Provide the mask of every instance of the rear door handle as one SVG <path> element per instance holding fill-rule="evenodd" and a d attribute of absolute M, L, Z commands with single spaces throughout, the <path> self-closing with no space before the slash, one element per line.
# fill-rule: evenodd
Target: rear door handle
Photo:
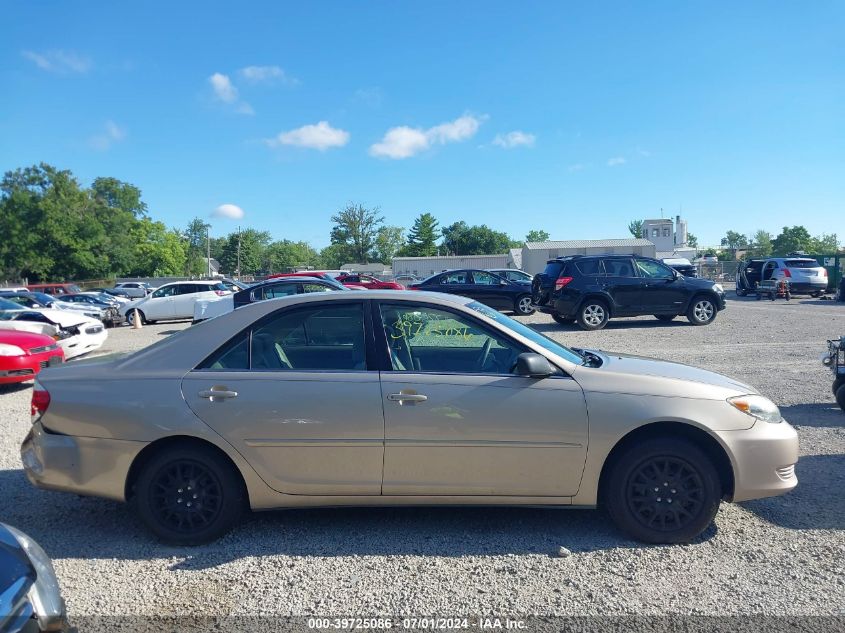
<path fill-rule="evenodd" d="M 401 404 L 405 402 L 414 403 L 427 401 L 427 397 L 426 395 L 411 393 L 403 393 L 392 393 L 387 396 L 387 400 L 398 402 Z"/>
<path fill-rule="evenodd" d="M 213 388 L 210 390 L 203 390 L 198 392 L 199 397 L 212 400 L 212 402 L 216 400 L 223 400 L 238 397 L 238 392 L 224 389 Z"/>

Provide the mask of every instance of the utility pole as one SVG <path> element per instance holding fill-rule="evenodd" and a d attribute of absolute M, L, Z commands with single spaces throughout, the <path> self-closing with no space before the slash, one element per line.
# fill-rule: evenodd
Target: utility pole
<path fill-rule="evenodd" d="M 211 277 L 211 269 L 210 246 L 210 224 L 206 224 L 207 249 L 207 275 L 210 280 Z"/>

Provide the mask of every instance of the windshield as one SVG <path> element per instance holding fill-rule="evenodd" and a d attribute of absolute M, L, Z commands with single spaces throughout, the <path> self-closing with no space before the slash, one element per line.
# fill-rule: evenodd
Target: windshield
<path fill-rule="evenodd" d="M 503 326 L 521 335 L 551 352 L 573 363 L 580 365 L 584 363 L 584 358 L 572 350 L 539 333 L 526 325 L 480 303 L 476 302 L 470 302 L 467 307 L 478 312 L 491 319 Z"/>
<path fill-rule="evenodd" d="M 785 260 L 786 266 L 790 268 L 815 268 L 820 267 L 819 263 L 815 260 L 807 259 L 793 259 L 791 260 Z"/>
<path fill-rule="evenodd" d="M 22 310 L 22 307 L 18 304 L 12 301 L 5 299 L 0 298 L 0 310 L 13 310 L 17 311 Z"/>

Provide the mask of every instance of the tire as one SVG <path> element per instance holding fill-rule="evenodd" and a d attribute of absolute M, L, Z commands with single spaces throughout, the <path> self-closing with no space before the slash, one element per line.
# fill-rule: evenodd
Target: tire
<path fill-rule="evenodd" d="M 603 488 L 602 500 L 615 524 L 624 532 L 638 540 L 650 543 L 680 543 L 689 542 L 700 534 L 712 523 L 720 504 L 721 486 L 717 471 L 706 455 L 694 445 L 683 439 L 653 438 L 632 445 L 611 464 Z M 679 507 L 687 516 L 679 514 Z"/>
<path fill-rule="evenodd" d="M 515 313 L 522 316 L 527 316 L 533 314 L 535 311 L 532 306 L 532 296 L 527 294 L 518 296 L 515 302 L 514 309 Z"/>
<path fill-rule="evenodd" d="M 158 539 L 166 543 L 182 545 L 197 545 L 214 541 L 225 534 L 238 523 L 246 504 L 247 497 L 242 478 L 233 465 L 212 448 L 185 444 L 166 447 L 151 457 L 144 465 L 136 480 L 131 505 L 139 517 Z M 197 504 L 190 510 L 188 504 Z M 195 486 L 192 492 L 190 484 Z"/>
<path fill-rule="evenodd" d="M 832 391 L 834 396 L 836 396 L 838 390 L 841 386 L 845 385 L 845 377 L 837 377 L 834 381 L 832 385 Z"/>
<path fill-rule="evenodd" d="M 756 298 L 758 301 L 762 300 L 762 296 L 761 293 L 758 292 L 756 296 Z"/>
<path fill-rule="evenodd" d="M 736 292 L 737 296 L 741 297 L 745 297 L 747 294 L 747 290 L 743 288 L 742 289 L 738 288 L 737 288 Z"/>
<path fill-rule="evenodd" d="M 693 298 L 687 312 L 687 317 L 690 323 L 697 326 L 708 325 L 715 319 L 718 311 L 715 303 L 713 299 L 704 295 L 700 295 Z"/>
<path fill-rule="evenodd" d="M 593 331 L 603 329 L 606 325 L 609 319 L 609 311 L 605 302 L 597 299 L 587 299 L 581 306 L 578 311 L 577 320 L 579 326 L 583 329 L 589 331 Z"/>
<path fill-rule="evenodd" d="M 835 395 L 837 403 L 844 412 L 845 410 L 845 383 L 838 388 Z"/>
<path fill-rule="evenodd" d="M 564 317 L 557 313 L 554 313 L 551 315 L 553 320 L 559 324 L 564 325 L 569 325 L 573 323 L 575 319 L 571 317 Z"/>
<path fill-rule="evenodd" d="M 149 324 L 144 314 L 141 310 L 137 309 L 133 309 L 128 311 L 126 321 L 129 326 L 133 325 L 133 313 L 138 312 L 140 318 L 140 322 L 144 325 Z"/>
<path fill-rule="evenodd" d="M 658 315 L 654 315 L 659 321 L 666 322 L 670 322 L 674 319 L 676 315 L 669 315 L 662 314 Z"/>

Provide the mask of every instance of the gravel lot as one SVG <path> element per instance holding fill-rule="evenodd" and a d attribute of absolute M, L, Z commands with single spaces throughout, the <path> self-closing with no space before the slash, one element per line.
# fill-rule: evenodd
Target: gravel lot
<path fill-rule="evenodd" d="M 145 614 L 481 615 L 576 614 L 845 614 L 845 416 L 832 401 L 830 373 L 818 362 L 827 338 L 845 334 L 845 305 L 816 300 L 761 302 L 732 298 L 728 309 L 709 327 L 691 327 L 684 318 L 665 325 L 650 317 L 612 322 L 603 332 L 589 333 L 559 326 L 542 314 L 523 319 L 539 330 L 567 344 L 648 355 L 697 365 L 750 382 L 775 401 L 800 433 L 802 459 L 798 466 L 799 487 L 788 496 L 739 504 L 723 504 L 714 526 L 698 542 L 685 546 L 645 546 L 623 538 L 600 511 L 526 509 L 362 509 L 291 511 L 255 515 L 219 543 L 194 549 L 166 547 L 155 543 L 121 504 L 33 489 L 21 470 L 18 448 L 29 424 L 30 387 L 0 388 L 0 519 L 33 535 L 53 558 L 71 616 Z M 137 349 L 188 325 L 181 323 L 112 330 L 103 352 Z M 572 555 L 557 555 L 562 546 Z"/>

